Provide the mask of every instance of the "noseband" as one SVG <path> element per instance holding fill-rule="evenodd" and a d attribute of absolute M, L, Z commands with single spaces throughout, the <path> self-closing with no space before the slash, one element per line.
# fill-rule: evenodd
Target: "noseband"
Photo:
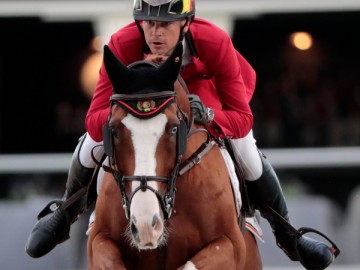
<path fill-rule="evenodd" d="M 125 175 L 116 169 L 116 159 L 113 138 L 113 130 L 109 127 L 110 115 L 109 120 L 104 126 L 103 131 L 103 137 L 105 153 L 109 158 L 109 162 L 110 166 L 103 166 L 104 170 L 111 173 L 115 179 L 120 189 L 122 196 L 122 202 L 126 217 L 129 219 L 130 213 L 130 204 L 135 194 L 139 191 L 146 192 L 144 191 L 149 190 L 155 194 L 158 199 L 166 221 L 171 215 L 175 199 L 175 182 L 179 173 L 182 157 L 186 150 L 187 138 L 190 128 L 190 122 L 186 113 L 181 110 L 176 101 L 176 91 L 163 91 L 137 95 L 133 94 L 129 95 L 125 94 L 115 94 L 110 97 L 111 106 L 116 105 L 122 108 L 129 113 L 138 118 L 143 119 L 148 119 L 153 117 L 164 111 L 172 103 L 176 102 L 178 110 L 177 115 L 180 123 L 177 134 L 177 155 L 174 167 L 168 177 L 162 176 L 137 175 L 131 176 Z M 167 183 L 167 192 L 163 195 L 158 191 L 148 185 L 148 181 L 155 181 L 163 183 Z M 140 181 L 140 186 L 133 191 L 129 199 L 126 194 L 125 189 L 125 183 L 130 181 Z"/>

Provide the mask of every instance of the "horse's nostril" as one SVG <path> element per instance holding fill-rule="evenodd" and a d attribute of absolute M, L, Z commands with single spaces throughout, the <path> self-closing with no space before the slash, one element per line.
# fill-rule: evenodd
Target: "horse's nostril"
<path fill-rule="evenodd" d="M 156 213 L 153 217 L 152 223 L 152 227 L 155 227 L 158 220 L 158 216 Z"/>
<path fill-rule="evenodd" d="M 140 240 L 138 230 L 135 224 L 133 223 L 135 222 L 131 222 L 131 232 L 135 241 L 138 243 L 140 242 Z"/>
<path fill-rule="evenodd" d="M 154 246 L 150 241 L 149 243 L 145 244 L 145 247 L 149 247 L 150 248 Z"/>
<path fill-rule="evenodd" d="M 131 230 L 132 234 L 137 234 L 138 232 L 138 231 L 134 223 L 132 221 L 131 226 Z"/>
<path fill-rule="evenodd" d="M 152 226 L 154 229 L 155 230 L 161 229 L 161 225 L 162 223 L 160 218 L 158 214 L 156 214 L 153 216 L 152 225 Z"/>

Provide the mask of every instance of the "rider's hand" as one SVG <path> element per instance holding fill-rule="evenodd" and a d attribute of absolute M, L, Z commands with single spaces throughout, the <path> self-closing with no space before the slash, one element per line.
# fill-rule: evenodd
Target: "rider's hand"
<path fill-rule="evenodd" d="M 145 56 L 144 60 L 152 62 L 156 64 L 160 65 L 164 62 L 165 62 L 168 57 L 169 56 L 162 56 L 150 54 L 149 54 Z"/>
<path fill-rule="evenodd" d="M 197 95 L 191 94 L 192 95 L 188 95 L 188 96 L 190 103 L 191 111 L 195 122 L 204 125 L 206 125 L 212 122 L 214 118 L 214 113 L 212 109 L 208 107 L 205 106 Z"/>

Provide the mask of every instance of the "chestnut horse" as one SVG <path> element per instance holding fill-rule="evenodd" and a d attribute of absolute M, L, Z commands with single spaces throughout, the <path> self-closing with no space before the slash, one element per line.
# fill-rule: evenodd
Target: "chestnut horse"
<path fill-rule="evenodd" d="M 115 57 L 109 48 L 105 45 L 104 64 L 113 86 L 113 94 L 111 98 L 111 111 L 108 124 L 104 128 L 104 143 L 105 151 L 109 157 L 109 164 L 103 166 L 106 172 L 100 188 L 96 205 L 95 222 L 88 237 L 88 259 L 89 269 L 146 270 L 165 269 L 172 270 L 221 269 L 254 270 L 263 269 L 256 241 L 250 232 L 242 233 L 238 223 L 238 217 L 228 171 L 219 147 L 210 137 L 204 128 L 193 123 L 186 88 L 177 80 L 181 65 L 182 47 L 180 43 L 169 58 L 160 66 L 144 61 L 140 61 L 126 67 Z"/>

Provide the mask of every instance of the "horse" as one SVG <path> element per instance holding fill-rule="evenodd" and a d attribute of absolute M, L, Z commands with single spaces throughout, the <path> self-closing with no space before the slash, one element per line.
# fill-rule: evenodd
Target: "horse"
<path fill-rule="evenodd" d="M 186 87 L 179 76 L 183 48 L 180 42 L 173 52 L 163 64 L 158 65 L 145 61 L 139 61 L 127 66 L 121 63 L 106 45 L 104 49 L 104 64 L 113 88 L 113 94 L 110 99 L 110 118 L 103 130 L 105 151 L 108 157 L 108 165 L 103 165 L 105 171 L 96 204 L 95 220 L 88 237 L 87 249 L 89 269 L 146 270 L 164 269 L 173 270 L 217 269 L 252 270 L 262 270 L 262 264 L 256 240 L 247 230 L 241 232 L 228 170 L 219 146 L 212 138 L 203 126 L 195 124 L 193 120 Z"/>

